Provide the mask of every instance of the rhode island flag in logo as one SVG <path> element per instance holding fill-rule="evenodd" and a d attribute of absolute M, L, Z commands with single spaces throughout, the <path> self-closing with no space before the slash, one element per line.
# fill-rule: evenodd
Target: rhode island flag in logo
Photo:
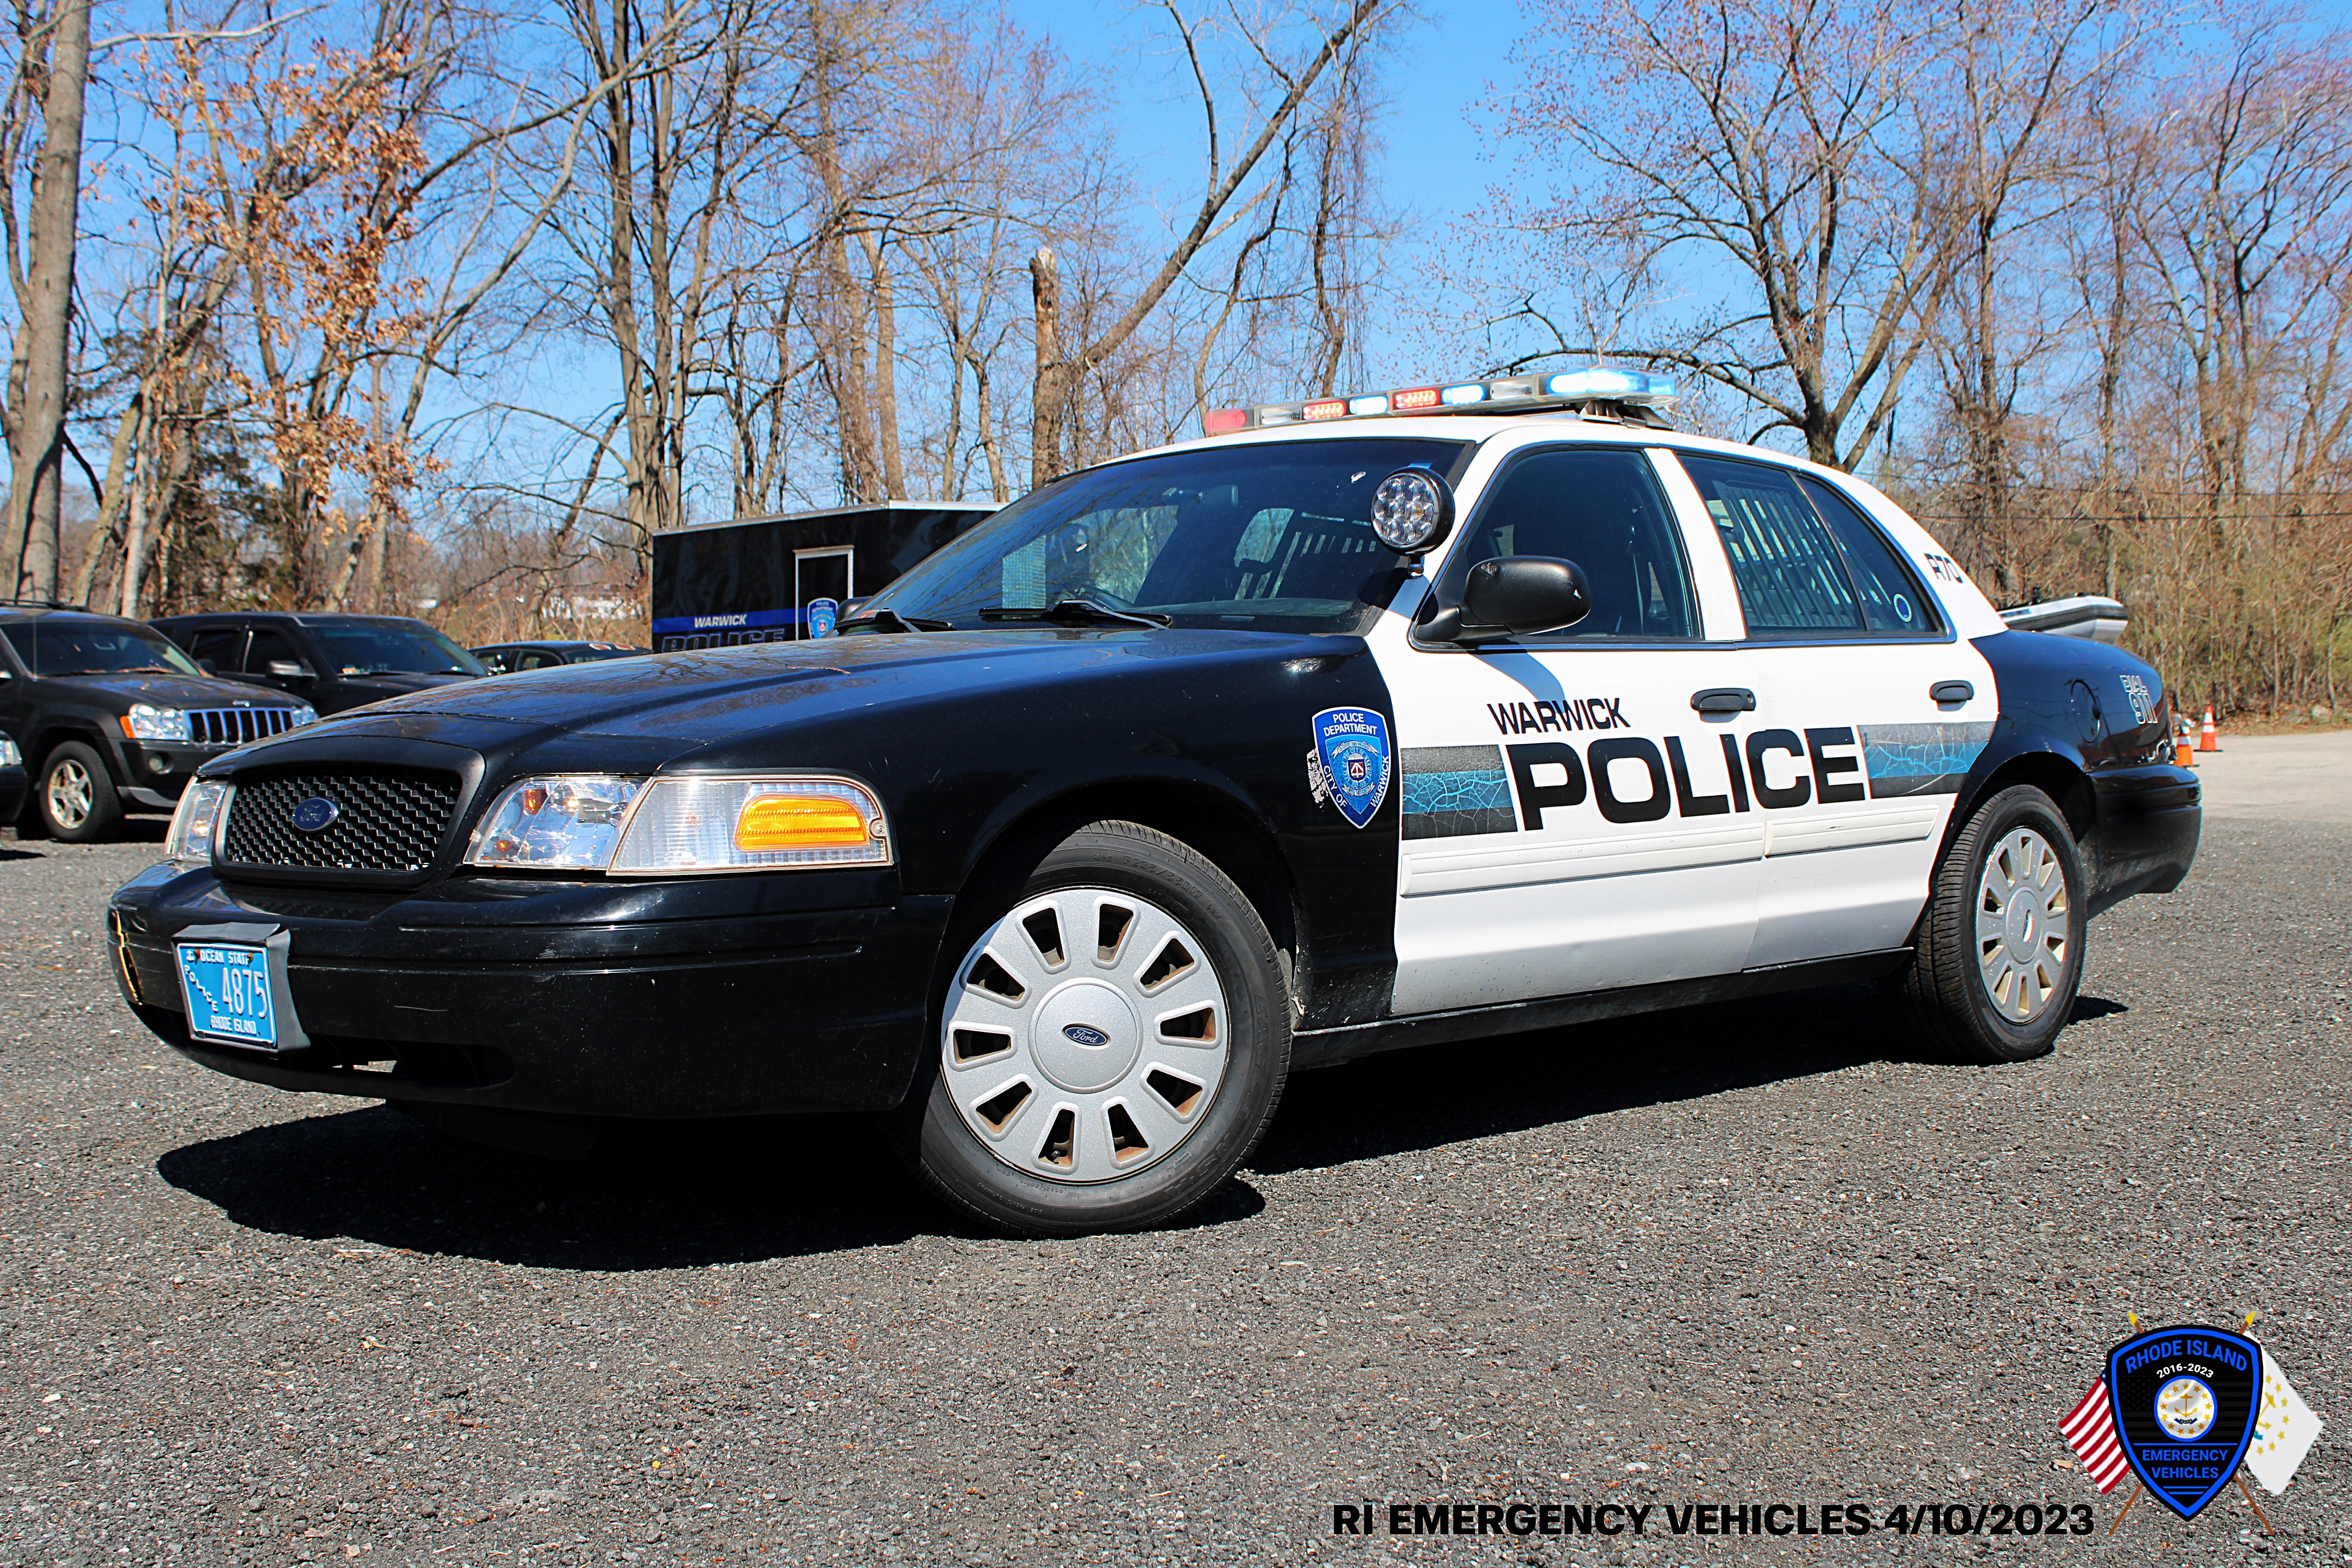
<path fill-rule="evenodd" d="M 2292 1386 L 2284 1371 L 2265 1348 L 2262 1352 L 2262 1398 L 2255 1416 L 2256 1431 L 2244 1457 L 2244 1465 L 2261 1485 L 2273 1495 L 2283 1494 L 2324 1425 Z"/>

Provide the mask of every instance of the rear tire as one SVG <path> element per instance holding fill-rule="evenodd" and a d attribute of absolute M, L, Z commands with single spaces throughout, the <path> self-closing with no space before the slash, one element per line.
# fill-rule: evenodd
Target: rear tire
<path fill-rule="evenodd" d="M 55 748 L 45 761 L 33 792 L 36 816 L 50 837 L 65 843 L 92 843 L 107 836 L 122 816 L 120 804 L 104 763 L 94 749 L 81 742 L 65 742 Z"/>
<path fill-rule="evenodd" d="M 973 894 L 943 948 L 950 964 L 935 980 L 937 1030 L 898 1121 L 899 1142 L 919 1177 L 940 1196 L 996 1226 L 1033 1236 L 1063 1236 L 1150 1226 L 1189 1210 L 1225 1182 L 1260 1141 L 1286 1081 L 1290 1045 L 1288 995 L 1271 936 L 1246 898 L 1217 867 L 1178 839 L 1136 824 L 1106 820 L 1072 832 L 1027 873 Z"/>
<path fill-rule="evenodd" d="M 2002 791 L 1981 805 L 1951 843 L 1936 872 L 1909 968 L 1889 983 L 1894 1009 L 1911 1032 L 1939 1057 L 1982 1063 L 2017 1062 L 2047 1054 L 2069 1018 L 2082 977 L 2087 905 L 2079 850 L 2063 813 L 2042 790 L 2021 785 Z"/>

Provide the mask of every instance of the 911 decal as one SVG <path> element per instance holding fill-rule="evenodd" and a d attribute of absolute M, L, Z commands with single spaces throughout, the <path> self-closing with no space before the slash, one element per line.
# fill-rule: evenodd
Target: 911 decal
<path fill-rule="evenodd" d="M 1991 734 L 1991 723 L 1952 723 L 1717 731 L 1707 737 L 1612 735 L 1580 745 L 1562 741 L 1405 749 L 1401 754 L 1405 840 L 1544 830 L 1547 813 L 1592 805 L 1607 823 L 1628 824 L 1798 808 L 1957 791 Z"/>

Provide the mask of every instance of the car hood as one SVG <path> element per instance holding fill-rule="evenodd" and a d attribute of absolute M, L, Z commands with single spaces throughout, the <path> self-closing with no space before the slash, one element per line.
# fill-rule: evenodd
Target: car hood
<path fill-rule="evenodd" d="M 660 743 L 674 757 L 706 749 L 719 753 L 760 732 L 857 716 L 890 706 L 942 700 L 983 701 L 993 692 L 1111 676 L 1141 661 L 1213 658 L 1246 649 L 1257 655 L 1310 640 L 1293 635 L 1234 631 L 1085 628 L 879 635 L 678 652 L 568 666 L 454 684 L 379 702 L 314 734 L 375 732 L 361 728 L 439 719 Z"/>
<path fill-rule="evenodd" d="M 55 693 L 78 692 L 92 701 L 125 709 L 135 701 L 184 710 L 205 710 L 245 706 L 259 708 L 290 708 L 302 705 L 299 699 L 239 682 L 165 674 L 125 673 L 44 678 L 42 684 Z"/>

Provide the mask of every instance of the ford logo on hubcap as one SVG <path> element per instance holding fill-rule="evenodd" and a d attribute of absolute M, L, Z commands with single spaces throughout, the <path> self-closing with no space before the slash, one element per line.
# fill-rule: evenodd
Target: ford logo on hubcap
<path fill-rule="evenodd" d="M 1100 1030 L 1080 1024 L 1072 1024 L 1065 1027 L 1062 1032 L 1070 1040 L 1082 1047 L 1098 1048 L 1109 1044 L 1109 1037 Z"/>
<path fill-rule="evenodd" d="M 298 804 L 292 813 L 292 822 L 297 828 L 307 833 L 313 833 L 323 830 L 339 818 L 341 810 L 337 803 L 325 797 L 310 797 Z"/>

